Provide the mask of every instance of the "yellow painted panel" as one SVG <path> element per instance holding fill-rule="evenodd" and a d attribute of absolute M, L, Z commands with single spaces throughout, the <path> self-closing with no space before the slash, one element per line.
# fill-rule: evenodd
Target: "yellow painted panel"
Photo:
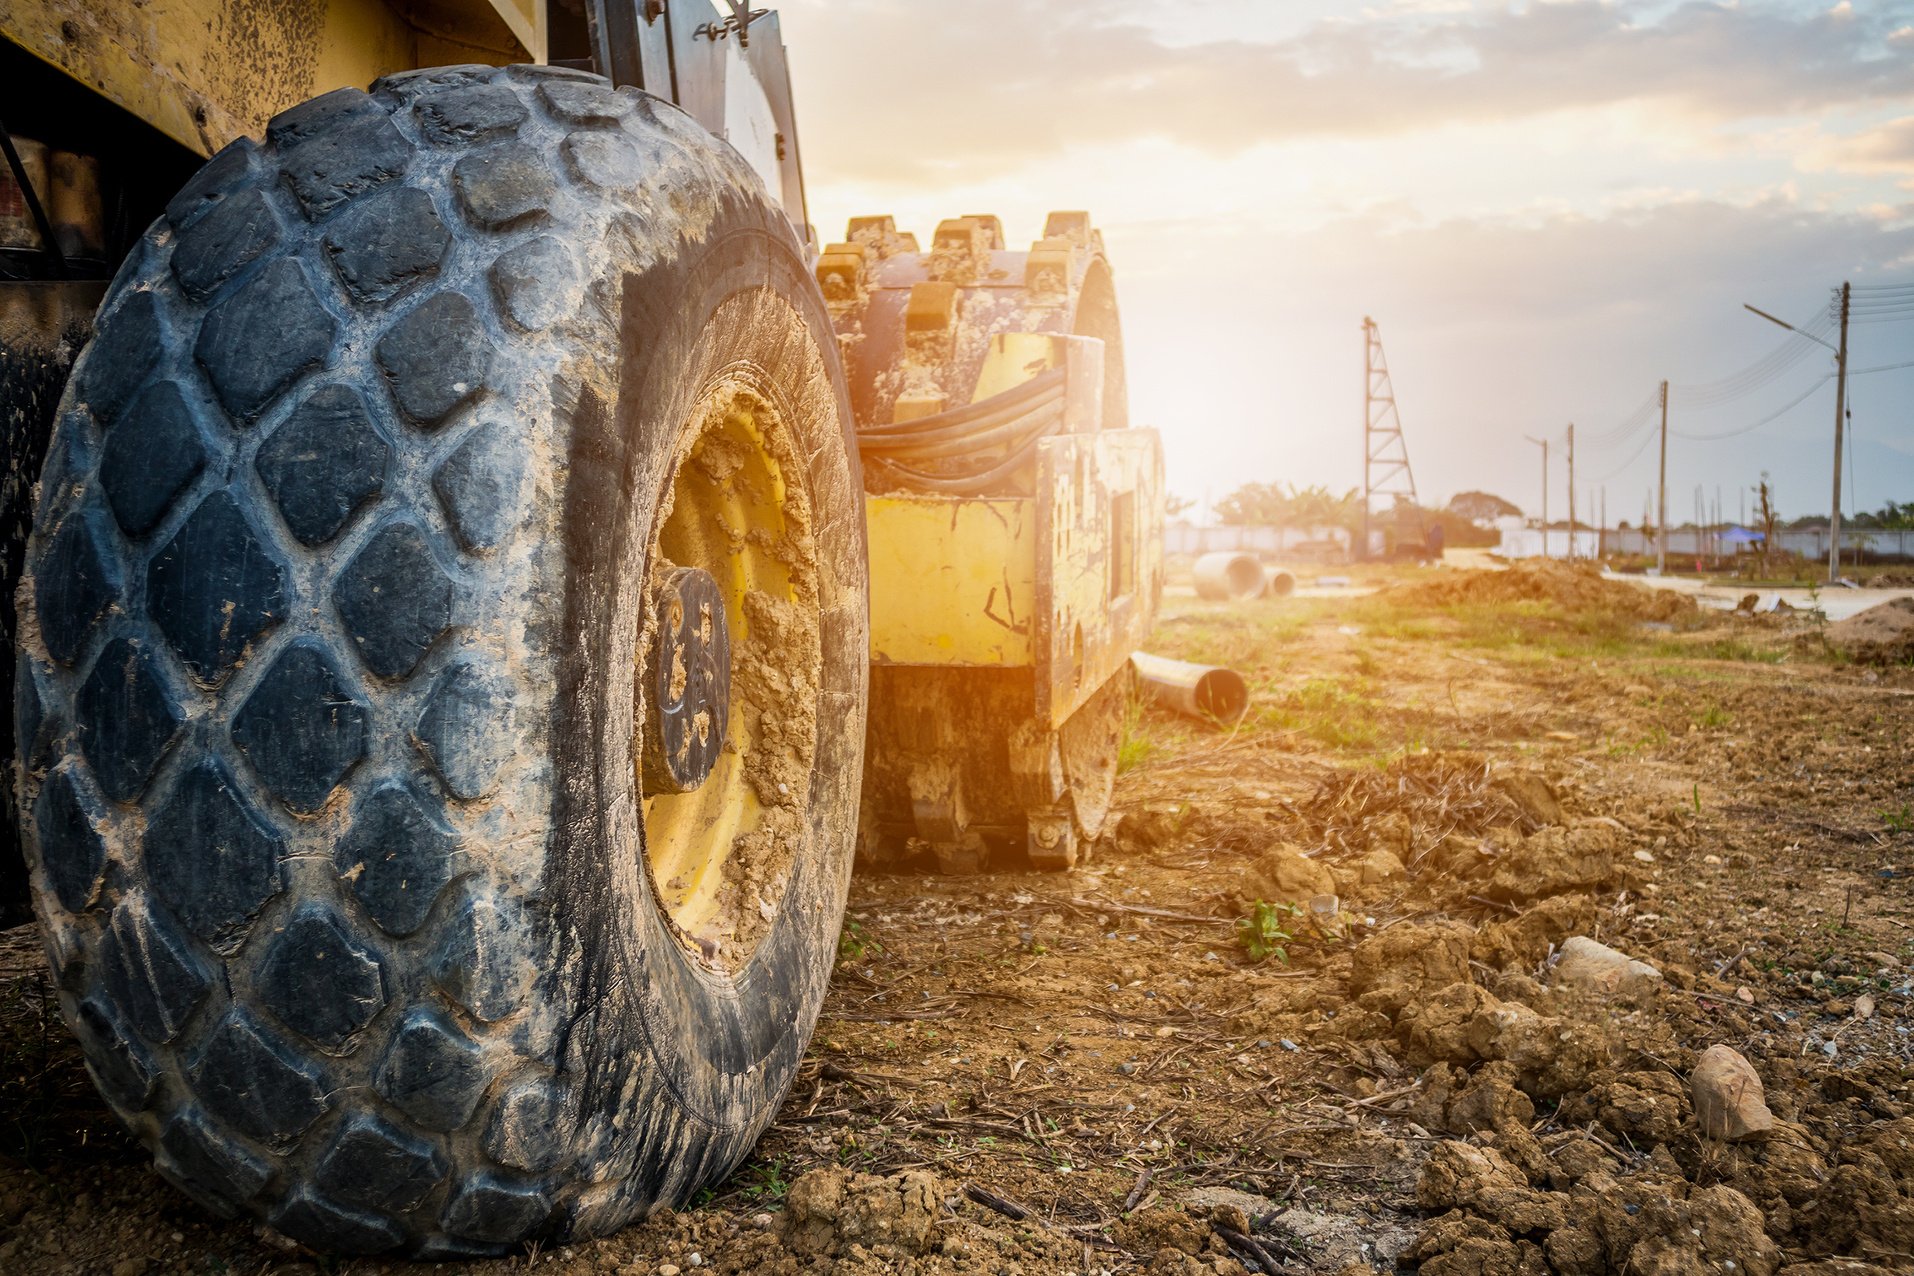
<path fill-rule="evenodd" d="M 1063 365 L 1064 341 L 1050 334 L 1026 333 L 999 333 L 992 335 L 971 402 L 980 402 L 1027 382 L 1043 372 Z"/>
<path fill-rule="evenodd" d="M 873 495 L 866 497 L 871 583 L 870 597 L 872 661 L 882 664 L 1010 667 L 1031 665 L 1036 594 L 1035 569 L 1036 516 L 1029 498 L 955 498 L 931 496 Z"/>
<path fill-rule="evenodd" d="M 1149 634 L 1161 585 L 1161 446 L 1154 430 L 1124 429 L 1052 437 L 1039 444 L 1038 486 L 1049 498 L 1042 510 L 1046 548 L 1038 569 L 1038 608 L 1043 618 L 1035 644 L 1040 716 L 1057 726 L 1121 668 Z"/>
<path fill-rule="evenodd" d="M 346 86 L 363 87 L 382 74 L 451 62 L 510 62 L 527 56 L 489 0 L 443 0 L 425 5 L 373 0 L 311 0 L 298 4 L 267 4 L 259 0 L 0 0 L 0 33 L 203 156 L 243 135 L 260 136 L 270 116 L 320 93 Z"/>

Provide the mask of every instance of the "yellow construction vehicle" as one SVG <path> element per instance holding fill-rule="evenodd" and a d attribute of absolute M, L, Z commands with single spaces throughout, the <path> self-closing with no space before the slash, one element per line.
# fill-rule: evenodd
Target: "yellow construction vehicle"
<path fill-rule="evenodd" d="M 1109 265 L 1086 213 L 1053 213 L 1029 252 L 1007 252 L 996 216 L 962 217 L 941 223 L 926 254 L 886 216 L 853 220 L 845 242 L 827 247 L 816 266 L 843 351 L 864 462 L 871 570 L 872 688 L 862 828 L 868 859 L 883 862 L 906 836 L 922 839 L 945 869 L 975 869 L 995 842 L 1021 843 L 1034 865 L 1066 869 L 1100 833 L 1109 809 L 1122 724 L 1124 669 L 1151 624 L 1160 587 L 1161 470 L 1155 433 L 1126 429 L 1122 344 Z"/>
<path fill-rule="evenodd" d="M 253 1212 L 287 1235 L 333 1251 L 488 1254 L 537 1236 L 595 1235 L 690 1196 L 737 1165 L 772 1119 L 807 1045 L 833 964 L 851 867 L 923 853 L 950 872 L 1005 861 L 1068 869 L 1104 830 L 1115 774 L 1128 658 L 1150 626 L 1160 588 L 1162 497 L 1157 436 L 1128 426 L 1117 302 L 1100 235 L 1084 213 L 1054 213 L 1028 252 L 1010 252 L 995 216 L 946 220 L 925 246 L 877 216 L 820 249 L 810 227 L 778 16 L 705 0 L 0 1 L 0 322 L 9 464 L 4 486 L 17 828 L 62 1007 L 102 1092 L 172 1182 L 219 1213 Z"/>

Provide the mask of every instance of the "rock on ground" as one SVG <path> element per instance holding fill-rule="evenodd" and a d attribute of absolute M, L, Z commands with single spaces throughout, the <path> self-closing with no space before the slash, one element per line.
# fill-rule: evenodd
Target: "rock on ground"
<path fill-rule="evenodd" d="M 1702 1053 L 1691 1075 L 1690 1086 L 1697 1119 L 1703 1133 L 1711 1138 L 1739 1141 L 1765 1135 L 1774 1128 L 1774 1116 L 1766 1104 L 1763 1082 L 1747 1059 L 1727 1045 L 1715 1044 Z"/>
<path fill-rule="evenodd" d="M 1574 935 L 1563 941 L 1553 972 L 1555 985 L 1598 996 L 1635 1001 L 1652 997 L 1661 991 L 1663 976 L 1657 968 L 1584 935 Z"/>

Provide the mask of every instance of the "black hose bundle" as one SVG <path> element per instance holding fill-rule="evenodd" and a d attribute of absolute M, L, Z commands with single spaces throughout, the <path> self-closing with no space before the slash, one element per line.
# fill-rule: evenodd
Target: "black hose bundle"
<path fill-rule="evenodd" d="M 857 438 L 865 464 L 897 487 L 915 491 L 959 495 L 977 495 L 992 489 L 1029 460 L 1041 439 L 1059 431 L 1064 415 L 1064 370 L 1052 369 L 1020 385 L 982 401 L 905 422 L 859 427 Z M 921 468 L 927 463 L 935 463 L 935 469 Z"/>

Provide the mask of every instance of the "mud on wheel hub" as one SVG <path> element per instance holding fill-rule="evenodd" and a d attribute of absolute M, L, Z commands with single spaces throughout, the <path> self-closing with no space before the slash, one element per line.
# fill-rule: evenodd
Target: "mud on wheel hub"
<path fill-rule="evenodd" d="M 708 777 L 724 744 L 729 716 L 730 644 L 724 597 L 710 573 L 698 568 L 678 568 L 667 573 L 654 594 L 655 628 L 643 748 L 643 775 L 647 791 L 682 793 L 696 789 Z"/>

